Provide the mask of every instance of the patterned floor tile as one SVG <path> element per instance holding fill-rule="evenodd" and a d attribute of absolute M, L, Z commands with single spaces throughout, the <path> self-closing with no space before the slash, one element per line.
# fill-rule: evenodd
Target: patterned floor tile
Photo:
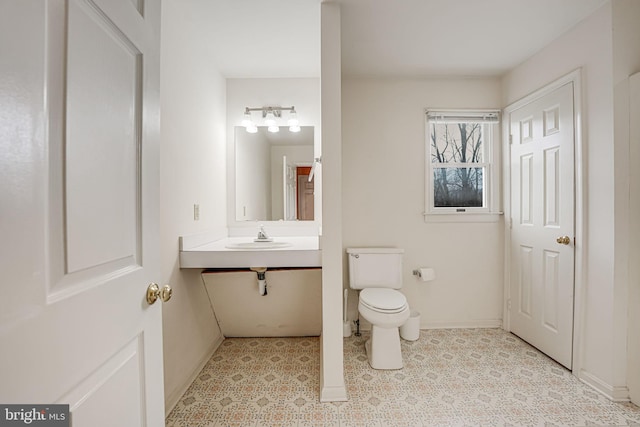
<path fill-rule="evenodd" d="M 166 427 L 263 426 L 383 427 L 456 426 L 640 426 L 640 409 L 635 405 L 612 402 L 582 383 L 567 370 L 513 335 L 499 329 L 421 330 L 419 341 L 402 341 L 404 369 L 384 372 L 370 369 L 364 348 L 368 333 L 344 339 L 344 372 L 349 402 L 319 403 L 320 352 L 319 339 L 315 337 L 289 338 L 231 338 L 224 341 L 166 419 Z"/>
<path fill-rule="evenodd" d="M 308 404 L 301 408 L 299 414 L 299 427 L 338 427 L 340 424 L 338 410 L 338 406 L 330 404 L 322 404 L 318 402 L 311 402 Z"/>

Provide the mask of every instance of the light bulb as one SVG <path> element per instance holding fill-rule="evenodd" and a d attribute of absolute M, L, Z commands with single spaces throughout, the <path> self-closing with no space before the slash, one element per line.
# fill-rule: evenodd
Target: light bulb
<path fill-rule="evenodd" d="M 289 127 L 289 131 L 292 132 L 297 133 L 295 132 L 300 132 L 301 129 L 299 125 L 298 127 L 297 125 L 295 126 L 291 126 Z"/>
<path fill-rule="evenodd" d="M 254 126 L 251 116 L 249 112 L 245 112 L 244 115 L 241 125 L 246 128 L 248 128 L 253 125 Z"/>
<path fill-rule="evenodd" d="M 296 114 L 295 110 L 292 110 L 290 114 L 290 117 L 288 121 L 288 125 L 291 127 L 299 127 L 299 122 L 297 118 L 297 112 Z"/>
<path fill-rule="evenodd" d="M 276 125 L 276 121 L 274 113 L 272 111 L 268 111 L 265 116 L 264 123 L 265 125 L 270 127 Z"/>
<path fill-rule="evenodd" d="M 258 131 L 258 129 L 256 125 L 252 123 L 250 125 L 246 127 L 246 131 L 249 133 L 257 133 Z"/>
<path fill-rule="evenodd" d="M 274 124 L 275 125 L 269 125 L 268 127 L 268 131 L 274 133 L 279 132 L 279 127 Z"/>

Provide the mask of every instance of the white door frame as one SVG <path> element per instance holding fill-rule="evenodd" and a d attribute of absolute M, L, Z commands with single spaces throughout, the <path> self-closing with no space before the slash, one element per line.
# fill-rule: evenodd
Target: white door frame
<path fill-rule="evenodd" d="M 584 283 L 586 283 L 586 256 L 587 252 L 585 236 L 586 212 L 586 194 L 584 186 L 585 166 L 583 159 L 583 132 L 582 84 L 581 69 L 576 70 L 541 88 L 506 107 L 503 111 L 503 151 L 503 194 L 505 218 L 504 285 L 503 328 L 510 332 L 510 314 L 508 304 L 510 297 L 510 282 L 511 258 L 509 249 L 511 242 L 511 170 L 509 162 L 510 145 L 509 116 L 512 112 L 548 94 L 568 83 L 573 83 L 574 121 L 574 156 L 575 190 L 575 255 L 573 347 L 572 370 L 577 377 L 581 370 L 581 344 L 583 335 L 584 291 Z"/>

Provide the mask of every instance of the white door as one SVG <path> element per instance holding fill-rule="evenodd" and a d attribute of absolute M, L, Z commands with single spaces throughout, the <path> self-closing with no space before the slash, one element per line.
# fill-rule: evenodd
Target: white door
<path fill-rule="evenodd" d="M 572 365 L 574 284 L 574 129 L 573 84 L 571 82 L 511 112 L 509 119 L 511 142 L 510 146 L 511 236 L 510 297 L 509 306 L 511 331 L 570 369 Z"/>
<path fill-rule="evenodd" d="M 283 184 L 284 220 L 296 220 L 296 189 L 295 170 L 295 166 L 288 162 L 286 155 L 283 158 Z"/>
<path fill-rule="evenodd" d="M 161 303 L 148 304 L 146 294 L 149 283 L 160 279 L 158 239 L 159 109 L 159 48 L 160 0 L 0 0 L 0 196 L 2 252 L 0 256 L 1 282 L 0 293 L 0 402 L 4 404 L 70 404 L 73 427 L 164 426 Z"/>

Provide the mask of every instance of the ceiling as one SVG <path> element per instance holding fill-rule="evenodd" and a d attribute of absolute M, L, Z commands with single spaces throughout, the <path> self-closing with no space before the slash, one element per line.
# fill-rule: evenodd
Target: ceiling
<path fill-rule="evenodd" d="M 337 0 L 341 7 L 342 71 L 345 76 L 486 76 L 501 75 L 538 51 L 603 5 L 608 0 Z M 211 12 L 202 17 L 212 42 L 211 52 L 223 75 L 229 78 L 288 77 L 318 77 L 320 68 L 320 0 L 196 0 L 207 4 Z"/>
<path fill-rule="evenodd" d="M 208 55 L 212 56 L 222 75 L 228 78 L 315 77 L 320 75 L 320 0 L 189 0 L 192 15 L 190 19 L 199 27 L 204 29 L 200 34 L 210 40 Z"/>

